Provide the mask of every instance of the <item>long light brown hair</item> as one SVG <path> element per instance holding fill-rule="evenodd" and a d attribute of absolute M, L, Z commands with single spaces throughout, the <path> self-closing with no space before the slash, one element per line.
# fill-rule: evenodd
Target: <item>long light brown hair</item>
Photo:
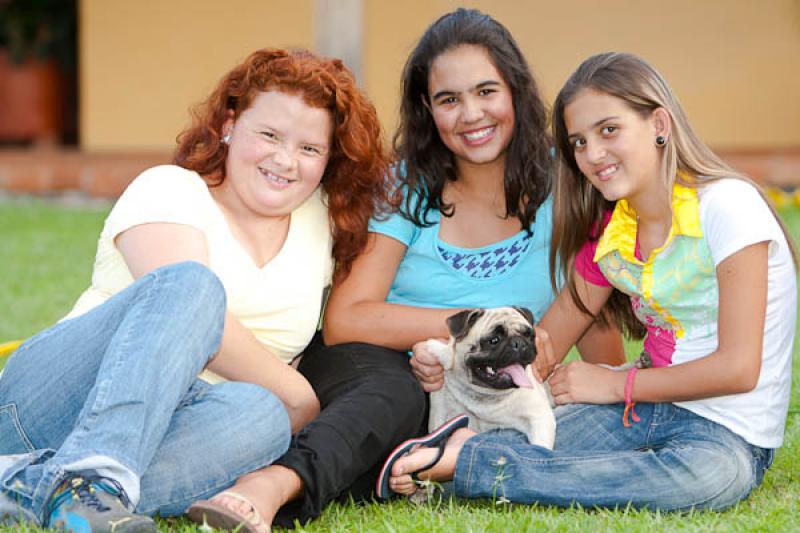
<path fill-rule="evenodd" d="M 796 252 L 786 228 L 769 200 L 757 184 L 725 163 L 694 132 L 677 98 L 660 73 L 640 57 L 627 53 L 609 52 L 593 56 L 584 61 L 570 77 L 558 95 L 553 108 L 552 123 L 558 159 L 554 186 L 553 237 L 549 261 L 552 281 L 555 287 L 557 273 L 562 272 L 566 279 L 566 286 L 577 306 L 588 315 L 588 310 L 578 297 L 573 264 L 578 251 L 590 239 L 598 239 L 604 215 L 614 208 L 614 202 L 608 202 L 580 171 L 569 139 L 564 117 L 565 108 L 583 89 L 592 89 L 618 98 L 643 118 L 648 117 L 658 108 L 663 108 L 670 116 L 672 125 L 669 138 L 662 150 L 661 173 L 669 189 L 677 182 L 685 186 L 697 188 L 722 178 L 733 178 L 748 182 L 757 189 L 782 228 L 796 263 Z M 628 297 L 615 290 L 606 306 L 605 318 L 615 321 L 630 337 L 642 338 L 646 330 L 633 314 Z"/>

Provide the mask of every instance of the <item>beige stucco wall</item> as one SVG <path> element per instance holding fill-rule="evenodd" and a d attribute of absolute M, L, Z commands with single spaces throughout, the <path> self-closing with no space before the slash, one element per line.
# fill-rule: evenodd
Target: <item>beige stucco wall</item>
<path fill-rule="evenodd" d="M 294 47 L 311 47 L 313 41 L 312 20 L 312 0 L 81 0 L 79 9 L 80 39 L 80 126 L 81 146 L 86 149 L 172 149 L 176 135 L 189 121 L 188 108 L 206 97 L 223 74 L 253 50 L 267 46 Z"/>
<path fill-rule="evenodd" d="M 609 49 L 639 53 L 658 68 L 674 88 L 700 135 L 714 146 L 727 148 L 800 147 L 800 0 L 678 0 L 641 2 L 632 0 L 543 0 L 531 1 L 497 0 L 458 2 L 443 0 L 409 0 L 394 2 L 367 1 L 365 45 L 366 81 L 387 130 L 391 130 L 396 120 L 399 73 L 409 51 L 430 21 L 462 4 L 485 10 L 509 28 L 528 58 L 548 101 L 552 102 L 564 81 L 584 58 Z"/>
<path fill-rule="evenodd" d="M 800 147 L 800 0 L 673 0 L 657 2 L 626 0 L 493 0 L 462 2 L 443 0 L 364 0 L 363 85 L 368 89 L 389 134 L 395 126 L 400 71 L 407 54 L 425 27 L 436 17 L 462 4 L 477 7 L 492 14 L 512 31 L 532 65 L 548 101 L 552 101 L 561 84 L 582 59 L 590 54 L 611 49 L 635 52 L 650 60 L 670 81 L 700 134 L 712 145 L 722 148 L 771 148 Z M 187 121 L 186 107 L 202 98 L 221 74 L 250 51 L 261 46 L 313 46 L 313 0 L 232 0 L 224 2 L 196 0 L 81 0 L 81 141 L 84 148 L 171 148 L 175 135 Z"/>

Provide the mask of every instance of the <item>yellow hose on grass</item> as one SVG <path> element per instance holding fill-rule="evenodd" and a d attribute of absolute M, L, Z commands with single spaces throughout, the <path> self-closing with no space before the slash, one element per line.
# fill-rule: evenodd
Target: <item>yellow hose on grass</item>
<path fill-rule="evenodd" d="M 4 357 L 12 353 L 22 344 L 23 340 L 16 340 L 14 341 L 0 343 L 0 357 Z"/>

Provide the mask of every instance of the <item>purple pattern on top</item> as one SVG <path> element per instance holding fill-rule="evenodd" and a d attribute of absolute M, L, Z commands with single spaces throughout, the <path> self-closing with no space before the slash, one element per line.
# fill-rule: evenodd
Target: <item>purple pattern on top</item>
<path fill-rule="evenodd" d="M 437 247 L 441 258 L 452 268 L 465 274 L 474 279 L 488 279 L 503 274 L 515 266 L 530 247 L 532 235 L 524 234 L 509 244 L 506 243 L 495 248 L 474 253 L 465 253 L 461 251 L 447 250 L 440 243 Z"/>

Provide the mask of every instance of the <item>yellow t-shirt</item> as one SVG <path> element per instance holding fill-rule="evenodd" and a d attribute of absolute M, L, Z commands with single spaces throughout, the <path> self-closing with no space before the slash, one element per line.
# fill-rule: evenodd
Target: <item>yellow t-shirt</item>
<path fill-rule="evenodd" d="M 332 267 L 331 248 L 332 243 L 327 211 L 319 190 L 292 213 L 288 235 L 279 253 L 260 269 L 233 236 L 222 213 L 210 194 L 205 181 L 195 172 L 173 165 L 163 165 L 146 170 L 133 181 L 119 199 L 108 216 L 99 239 L 91 285 L 80 297 L 66 319 L 79 315 L 102 303 L 134 281 L 114 241 L 119 234 L 136 225 L 157 222 L 185 224 L 199 229 L 206 237 L 209 254 L 209 268 L 221 279 L 226 291 L 228 310 L 270 350 L 287 363 L 302 351 L 312 338 L 319 321 L 323 291 L 331 282 Z M 223 379 L 205 370 L 200 377 L 210 382 L 217 382 Z"/>

